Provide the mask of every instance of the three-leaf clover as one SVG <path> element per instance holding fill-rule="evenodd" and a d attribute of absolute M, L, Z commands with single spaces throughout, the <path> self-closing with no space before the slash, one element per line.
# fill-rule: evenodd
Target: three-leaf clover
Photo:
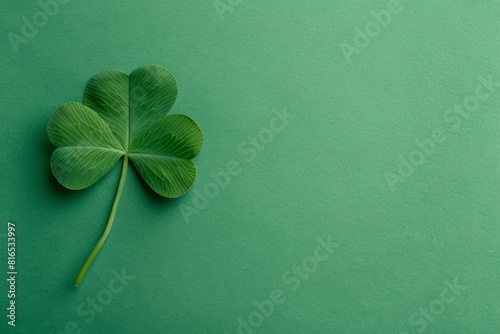
<path fill-rule="evenodd" d="M 80 284 L 87 270 L 103 245 L 111 229 L 126 177 L 128 163 L 130 159 L 139 173 L 148 185 L 156 192 L 164 197 L 175 198 L 184 194 L 192 185 L 196 176 L 196 167 L 191 160 L 198 155 L 203 143 L 203 136 L 200 128 L 191 118 L 180 114 L 167 115 L 177 97 L 177 86 L 174 76 L 166 69 L 159 66 L 151 65 L 138 68 L 129 75 L 117 70 L 111 70 L 100 73 L 91 78 L 86 87 L 83 104 L 74 102 L 64 104 L 55 111 L 48 123 L 48 135 L 51 142 L 58 147 L 53 153 L 51 159 L 51 169 L 57 180 L 64 186 L 70 189 L 77 190 L 91 186 L 110 170 L 123 157 L 121 177 L 108 221 L 104 233 L 83 266 L 75 281 L 76 287 Z"/>

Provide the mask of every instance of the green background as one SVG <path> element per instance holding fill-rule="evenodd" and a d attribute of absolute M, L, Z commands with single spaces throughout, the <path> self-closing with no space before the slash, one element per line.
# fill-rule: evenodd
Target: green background
<path fill-rule="evenodd" d="M 500 85 L 467 118 L 447 111 L 475 94 L 481 76 L 500 83 L 500 3 L 496 1 L 401 1 L 400 11 L 349 58 L 341 49 L 342 42 L 355 47 L 356 30 L 375 20 L 370 12 L 388 9 L 388 1 L 232 1 L 231 9 L 220 15 L 211 1 L 70 1 L 62 5 L 36 35 L 14 49 L 8 33 L 22 36 L 23 16 L 30 20 L 42 9 L 36 1 L 4 1 L 1 8 L 0 77 L 1 143 L 1 277 L 6 277 L 6 238 L 7 220 L 17 224 L 17 327 L 6 326 L 7 286 L 5 279 L 0 282 L 0 333 L 64 333 L 66 324 L 76 323 L 83 333 L 237 333 L 238 317 L 246 319 L 257 309 L 253 302 L 269 299 L 273 290 L 280 289 L 285 299 L 260 325 L 245 332 L 273 333 L 498 333 L 500 329 L 500 171 Z M 120 164 L 95 185 L 83 191 L 64 190 L 51 175 L 49 164 L 52 148 L 45 131 L 49 116 L 63 103 L 82 100 L 86 82 L 97 72 L 115 68 L 128 72 L 147 63 L 165 66 L 177 77 L 180 92 L 171 113 L 183 113 L 198 121 L 206 137 L 202 153 L 194 160 L 199 172 L 192 190 L 177 200 L 164 200 L 148 189 L 133 168 L 129 172 L 111 235 L 79 289 L 71 283 L 103 231 L 119 178 Z M 242 169 L 205 207 L 185 219 L 180 209 L 190 206 L 218 172 L 234 159 Z M 115 271 L 123 270 L 135 278 L 88 322 L 76 312 L 79 305 L 104 293 Z M 391 190 L 385 173 L 397 174 L 402 160 L 419 149 L 415 141 L 430 140 L 435 129 L 441 129 L 446 136 L 411 174 L 400 179 Z M 329 237 L 340 246 L 304 278 L 296 290 L 282 279 L 296 266 L 313 255 L 320 239 Z M 286 110 L 295 117 L 251 160 L 239 147 L 268 128 L 276 110 Z M 441 294 L 455 278 L 463 287 L 452 303 L 442 303 Z M 440 314 L 414 315 L 429 308 Z"/>

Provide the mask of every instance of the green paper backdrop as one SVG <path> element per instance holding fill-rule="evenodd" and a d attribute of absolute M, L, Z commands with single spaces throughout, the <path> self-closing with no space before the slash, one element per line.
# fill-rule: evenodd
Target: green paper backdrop
<path fill-rule="evenodd" d="M 437 1 L 264 1 L 260 0 L 152 1 L 43 0 L 37 1 L 4 1 L 0 15 L 1 207 L 0 242 L 0 333 L 398 333 L 500 333 L 500 2 L 483 0 Z M 133 167 L 129 172 L 111 235 L 79 288 L 72 286 L 73 279 L 104 230 L 120 173 L 120 164 L 95 185 L 83 191 L 66 191 L 51 175 L 49 161 L 53 148 L 46 135 L 47 120 L 57 107 L 66 102 L 82 101 L 85 84 L 95 73 L 112 68 L 128 72 L 145 64 L 163 65 L 176 75 L 180 95 L 171 112 L 188 115 L 199 123 L 205 135 L 204 147 L 195 161 L 199 172 L 193 188 L 180 199 L 164 200 L 147 188 Z M 9 221 L 16 224 L 16 327 L 8 325 L 7 225 Z"/>

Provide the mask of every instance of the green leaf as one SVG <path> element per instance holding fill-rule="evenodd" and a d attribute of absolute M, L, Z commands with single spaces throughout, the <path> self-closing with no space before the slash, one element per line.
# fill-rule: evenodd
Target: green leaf
<path fill-rule="evenodd" d="M 192 185 L 196 175 L 196 167 L 190 160 L 199 154 L 203 140 L 202 134 L 196 123 L 189 117 L 182 115 L 170 115 L 154 123 L 147 129 L 137 135 L 131 147 L 130 158 L 150 187 L 160 194 L 167 197 L 179 197 Z"/>
<path fill-rule="evenodd" d="M 75 190 L 86 188 L 94 183 L 110 170 L 124 153 L 123 148 L 111 132 L 107 124 L 94 111 L 79 103 L 66 103 L 57 109 L 49 121 L 48 126 L 49 139 L 54 145 L 59 147 L 53 154 L 51 160 L 51 168 L 58 181 L 67 188 Z"/>
<path fill-rule="evenodd" d="M 112 132 L 123 148 L 127 148 L 129 127 L 129 92 L 128 75 L 123 72 L 115 70 L 110 70 L 98 74 L 91 78 L 87 85 L 84 98 L 84 104 L 95 111 L 108 125 Z"/>
<path fill-rule="evenodd" d="M 48 135 L 51 142 L 58 147 L 54 152 L 51 159 L 51 168 L 57 180 L 64 186 L 70 189 L 83 189 L 95 183 L 113 167 L 124 156 L 121 177 L 109 220 L 102 238 L 88 259 L 77 278 L 75 284 L 79 285 L 86 271 L 104 243 L 111 227 L 124 184 L 129 158 L 147 184 L 160 195 L 170 198 L 180 197 L 190 188 L 196 178 L 196 167 L 191 160 L 198 155 L 203 143 L 203 136 L 201 130 L 194 120 L 184 115 L 167 115 L 177 97 L 177 86 L 174 76 L 166 69 L 159 66 L 151 65 L 136 69 L 129 75 L 117 70 L 111 70 L 100 73 L 91 78 L 85 90 L 84 103 L 67 103 L 58 108 L 49 120 L 48 127 Z"/>
<path fill-rule="evenodd" d="M 123 154 L 123 152 L 111 149 L 97 147 L 75 146 L 71 147 L 63 147 L 56 149 L 51 158 L 51 167 L 54 174 L 59 182 L 66 187 L 73 190 L 78 190 L 83 189 L 93 184 L 109 171 L 117 162 Z"/>

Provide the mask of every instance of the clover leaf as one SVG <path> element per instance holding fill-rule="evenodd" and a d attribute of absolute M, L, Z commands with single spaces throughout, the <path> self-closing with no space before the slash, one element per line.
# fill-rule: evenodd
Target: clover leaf
<path fill-rule="evenodd" d="M 100 73 L 91 78 L 87 85 L 83 104 L 72 102 L 64 104 L 55 111 L 48 123 L 48 135 L 50 140 L 57 148 L 53 153 L 51 159 L 51 169 L 57 180 L 66 188 L 77 190 L 91 186 L 110 170 L 123 157 L 122 171 L 112 209 L 104 233 L 83 266 L 75 281 L 76 287 L 80 284 L 87 270 L 105 242 L 112 226 L 120 197 L 123 190 L 129 159 L 145 181 L 156 193 L 168 198 L 175 198 L 184 194 L 192 185 L 196 176 L 196 167 L 191 160 L 198 155 L 203 143 L 203 136 L 200 128 L 191 118 L 180 114 L 167 115 L 177 97 L 177 86 L 174 76 L 165 68 L 153 65 L 138 68 L 129 75 L 117 70 L 111 70 Z"/>

